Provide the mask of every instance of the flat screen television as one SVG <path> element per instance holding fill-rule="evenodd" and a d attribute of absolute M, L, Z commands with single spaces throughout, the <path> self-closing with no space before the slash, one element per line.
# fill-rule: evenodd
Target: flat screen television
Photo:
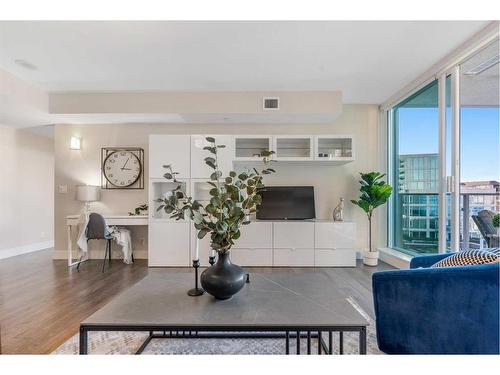
<path fill-rule="evenodd" d="M 261 192 L 262 200 L 262 204 L 257 207 L 256 218 L 260 220 L 306 220 L 315 218 L 314 186 L 266 186 Z"/>

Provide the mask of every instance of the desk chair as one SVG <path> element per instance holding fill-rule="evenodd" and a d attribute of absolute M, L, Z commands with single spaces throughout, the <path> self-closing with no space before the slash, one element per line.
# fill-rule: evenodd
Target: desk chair
<path fill-rule="evenodd" d="M 87 242 L 90 240 L 106 240 L 106 249 L 103 261 L 102 270 L 103 273 L 105 269 L 106 259 L 108 258 L 109 262 L 109 266 L 111 266 L 111 254 L 112 250 L 111 245 L 112 237 L 107 233 L 106 228 L 106 224 L 105 220 L 102 215 L 95 213 L 91 213 L 89 216 L 89 221 L 87 225 L 86 232 Z M 77 266 L 78 271 L 82 260 L 81 256 L 79 262 Z"/>
<path fill-rule="evenodd" d="M 493 225 L 493 217 L 495 216 L 495 212 L 488 210 L 482 210 L 476 215 L 472 215 L 472 218 L 479 230 L 484 239 L 486 240 L 488 248 L 495 248 L 499 247 L 499 237 L 496 229 Z"/>

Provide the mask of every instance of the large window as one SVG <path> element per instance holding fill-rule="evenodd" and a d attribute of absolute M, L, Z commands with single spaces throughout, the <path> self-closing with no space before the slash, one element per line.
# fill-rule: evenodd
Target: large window
<path fill-rule="evenodd" d="M 400 250 L 411 253 L 436 253 L 438 249 L 438 174 L 439 170 L 438 149 L 439 125 L 438 100 L 438 86 L 436 80 L 392 109 L 393 159 L 392 184 L 394 188 L 392 207 L 393 246 Z"/>
<path fill-rule="evenodd" d="M 389 112 L 391 161 L 388 175 L 394 188 L 389 217 L 389 246 L 411 254 L 432 253 L 498 246 L 498 233 L 492 228 L 491 217 L 500 211 L 500 176 L 499 49 L 498 40 L 480 49 L 460 64 L 452 67 L 419 91 L 396 105 Z"/>
<path fill-rule="evenodd" d="M 488 226 L 478 227 L 478 213 L 485 210 L 494 213 L 500 212 L 500 193 L 499 172 L 500 168 L 499 95 L 499 69 L 498 60 L 499 50 L 498 43 L 493 43 L 470 58 L 460 66 L 460 213 L 460 249 L 479 248 L 489 246 L 498 246 L 498 236 L 495 241 L 494 233 L 488 233 Z"/>

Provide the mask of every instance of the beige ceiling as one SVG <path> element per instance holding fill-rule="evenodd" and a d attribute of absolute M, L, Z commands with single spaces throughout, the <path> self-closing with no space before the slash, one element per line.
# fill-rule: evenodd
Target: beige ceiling
<path fill-rule="evenodd" d="M 460 96 L 461 105 L 466 106 L 499 106 L 499 75 L 500 67 L 498 63 L 477 75 L 472 76 L 464 74 L 488 59 L 499 55 L 499 46 L 498 41 L 495 41 L 463 63 L 460 67 Z"/>

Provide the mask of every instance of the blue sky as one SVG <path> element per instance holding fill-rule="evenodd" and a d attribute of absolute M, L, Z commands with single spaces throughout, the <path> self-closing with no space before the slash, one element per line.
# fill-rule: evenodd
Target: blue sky
<path fill-rule="evenodd" d="M 479 108 L 461 108 L 461 181 L 494 180 L 499 180 L 500 158 L 499 108 Z M 399 108 L 399 154 L 438 153 L 438 108 Z"/>

